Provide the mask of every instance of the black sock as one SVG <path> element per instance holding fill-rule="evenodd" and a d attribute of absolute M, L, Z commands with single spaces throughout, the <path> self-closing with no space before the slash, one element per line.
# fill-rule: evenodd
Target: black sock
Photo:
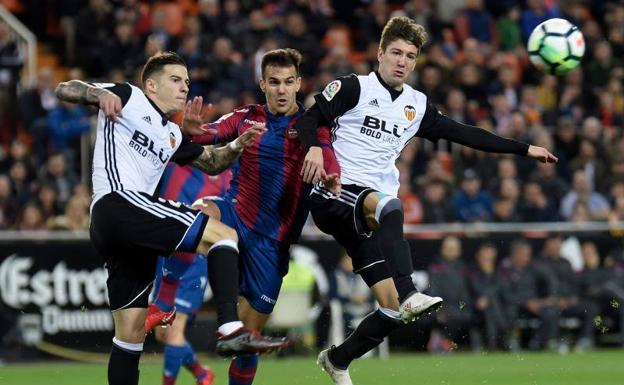
<path fill-rule="evenodd" d="M 412 268 L 411 254 L 409 251 L 409 245 L 405 244 L 403 233 L 403 214 L 399 211 L 392 211 L 381 218 L 379 231 L 381 246 L 386 260 L 390 268 L 397 291 L 399 295 L 399 301 L 403 302 L 405 298 L 413 292 L 417 290 L 411 279 Z"/>
<path fill-rule="evenodd" d="M 142 351 L 136 351 L 125 349 L 113 343 L 108 366 L 108 385 L 138 385 L 139 381 L 139 362 Z"/>
<path fill-rule="evenodd" d="M 330 350 L 330 359 L 333 364 L 341 369 L 346 369 L 353 360 L 360 357 L 364 354 L 377 346 L 382 342 L 384 338 L 401 325 L 400 321 L 389 317 L 378 310 L 376 310 L 365 317 L 359 325 L 343 343 L 334 349 Z"/>
<path fill-rule="evenodd" d="M 217 306 L 217 317 L 218 325 L 222 325 L 228 322 L 238 321 L 237 310 L 239 269 L 238 268 L 239 260 L 238 251 L 230 246 L 223 245 L 221 246 L 213 247 L 209 252 L 207 257 L 209 278 L 210 283 Z"/>

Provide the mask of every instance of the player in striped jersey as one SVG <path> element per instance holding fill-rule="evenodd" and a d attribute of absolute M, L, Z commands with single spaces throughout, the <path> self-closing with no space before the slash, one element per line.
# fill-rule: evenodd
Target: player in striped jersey
<path fill-rule="evenodd" d="M 298 240 L 308 213 L 309 186 L 299 176 L 305 154 L 305 150 L 293 127 L 305 109 L 295 101 L 301 80 L 299 75 L 300 53 L 293 49 L 279 49 L 265 53 L 261 62 L 262 76 L 260 87 L 266 98 L 266 103 L 244 106 L 208 125 L 212 132 L 206 135 L 194 136 L 193 140 L 200 143 L 222 143 L 235 139 L 257 124 L 265 125 L 267 129 L 259 141 L 244 151 L 236 165 L 232 167 L 233 177 L 230 188 L 222 199 L 212 201 L 204 200 L 210 216 L 219 215 L 222 222 L 236 229 L 240 240 L 241 279 L 240 286 L 239 314 L 246 327 L 261 332 L 277 300 L 283 278 L 288 268 L 290 245 Z M 238 356 L 232 361 L 229 372 L 231 385 L 247 385 L 252 383 L 258 362 L 257 355 Z M 325 164 L 322 172 L 328 187 L 339 193 L 339 170 L 331 148 L 328 127 L 318 132 L 325 156 Z"/>
<path fill-rule="evenodd" d="M 337 196 L 318 184 L 313 191 L 311 212 L 318 227 L 325 232 L 333 235 L 353 259 L 354 268 L 371 288 L 381 308 L 368 315 L 341 345 L 321 352 L 317 361 L 337 385 L 351 385 L 348 367 L 351 362 L 376 346 L 403 321 L 410 322 L 422 314 L 433 311 L 443 305 L 440 297 L 431 297 L 417 291 L 410 276 L 413 271 L 410 248 L 403 235 L 403 217 L 402 204 L 398 199 L 399 173 L 394 163 L 405 146 L 416 136 L 433 140 L 443 138 L 485 151 L 523 155 L 544 162 L 557 162 L 556 158 L 546 149 L 502 138 L 479 128 L 458 123 L 438 113 L 426 96 L 405 83 L 415 67 L 417 57 L 427 38 L 424 28 L 407 17 L 395 17 L 388 21 L 383 31 L 377 56 L 379 64 L 379 70 L 363 76 L 350 75 L 331 82 L 315 99 L 315 103 L 298 122 L 297 126 L 304 144 L 310 148 L 305 160 L 302 174 L 305 181 L 318 182 L 322 173 L 323 155 L 315 134 L 319 125 L 332 123 L 333 145 L 341 170 L 342 194 Z"/>
<path fill-rule="evenodd" d="M 182 134 L 180 127 L 168 119 L 176 112 L 186 111 L 184 124 L 189 130 L 200 123 L 198 109 L 202 100 L 186 101 L 189 88 L 189 78 L 185 63 L 176 53 L 162 53 L 149 58 L 142 71 L 143 90 L 128 84 L 91 85 L 78 80 L 60 83 L 55 92 L 59 99 L 69 102 L 95 105 L 100 108 L 95 146 L 92 177 L 94 193 L 91 209 L 91 239 L 99 253 L 105 258 L 109 277 L 107 283 L 115 330 L 108 371 L 108 380 L 111 385 L 137 385 L 139 375 L 138 366 L 145 336 L 144 326 L 149 289 L 153 281 L 157 256 L 173 254 L 182 259 L 197 252 L 207 255 L 212 272 L 211 283 L 218 305 L 218 319 L 222 336 L 218 343 L 234 354 L 269 351 L 283 346 L 284 341 L 263 337 L 244 328 L 236 313 L 236 302 L 238 294 L 238 236 L 233 229 L 199 211 L 176 202 L 154 197 L 154 192 L 167 163 L 190 164 L 212 175 L 223 171 L 237 159 L 243 149 L 251 145 L 265 130 L 255 126 L 225 147 L 201 146 Z"/>

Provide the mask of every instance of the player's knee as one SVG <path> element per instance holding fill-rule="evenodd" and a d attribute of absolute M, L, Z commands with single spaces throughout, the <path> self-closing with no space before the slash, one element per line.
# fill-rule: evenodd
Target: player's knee
<path fill-rule="evenodd" d="M 375 212 L 375 218 L 378 223 L 380 223 L 385 219 L 391 216 L 396 216 L 398 220 L 392 221 L 402 225 L 403 224 L 404 216 L 402 202 L 397 198 L 389 196 L 386 196 L 379 201 L 376 207 Z"/>
<path fill-rule="evenodd" d="M 232 228 L 228 227 L 224 229 L 220 235 L 221 240 L 230 240 L 234 242 L 238 243 L 238 235 L 236 231 Z"/>

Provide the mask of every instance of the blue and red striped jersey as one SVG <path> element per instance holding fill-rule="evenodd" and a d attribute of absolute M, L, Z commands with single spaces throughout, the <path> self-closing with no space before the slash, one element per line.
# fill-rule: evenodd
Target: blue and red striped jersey
<path fill-rule="evenodd" d="M 199 170 L 190 166 L 180 166 L 174 163 L 170 162 L 167 166 L 161 179 L 160 186 L 160 197 L 170 200 L 176 201 L 190 205 L 198 199 L 207 196 L 223 196 L 229 187 L 232 176 L 232 172 L 227 170 L 216 176 L 210 176 Z"/>
<path fill-rule="evenodd" d="M 194 137 L 193 141 L 204 144 L 213 144 L 231 141 L 247 130 L 256 122 L 265 123 L 267 130 L 253 145 L 245 149 L 236 164 L 232 167 L 233 179 L 225 198 L 233 202 L 237 213 L 245 224 L 255 231 L 278 241 L 290 244 L 297 241 L 308 214 L 307 200 L 311 186 L 303 183 L 300 173 L 307 151 L 299 139 L 294 124 L 304 111 L 301 105 L 298 112 L 289 116 L 273 116 L 264 105 L 248 105 L 224 116 L 208 126 L 218 132 Z M 324 127 L 319 130 L 319 140 L 322 144 L 326 172 L 339 174 L 340 170 L 331 146 L 330 128 Z"/>

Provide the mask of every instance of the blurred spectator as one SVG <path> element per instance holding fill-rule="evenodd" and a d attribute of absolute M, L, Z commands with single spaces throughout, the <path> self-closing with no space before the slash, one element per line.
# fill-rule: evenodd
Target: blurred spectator
<path fill-rule="evenodd" d="M 47 150 L 48 138 L 48 115 L 50 111 L 57 107 L 59 102 L 54 93 L 55 83 L 54 75 L 51 68 L 45 66 L 38 69 L 37 81 L 35 86 L 26 90 L 20 94 L 18 101 L 20 115 L 26 129 L 33 139 L 35 156 L 37 165 L 43 164 L 48 154 Z"/>
<path fill-rule="evenodd" d="M 491 195 L 481 188 L 481 180 L 475 170 L 468 169 L 464 171 L 461 187 L 455 194 L 453 198 L 453 208 L 455 216 L 460 221 L 469 223 L 474 222 L 485 222 L 491 219 L 493 212 Z"/>
<path fill-rule="evenodd" d="M 358 25 L 357 29 L 360 34 L 357 43 L 357 49 L 363 51 L 372 43 L 376 43 L 381 35 L 384 26 L 388 20 L 390 15 L 390 11 L 386 0 L 371 0 L 367 8 L 361 10 L 361 12 L 358 16 Z"/>
<path fill-rule="evenodd" d="M 6 175 L 0 173 L 0 230 L 9 230 L 16 221 L 18 214 L 18 203 L 12 193 L 12 188 L 11 179 Z"/>
<path fill-rule="evenodd" d="M 509 331 L 509 321 L 506 316 L 504 307 L 502 301 L 502 280 L 496 273 L 496 262 L 498 251 L 494 244 L 486 243 L 479 247 L 475 255 L 476 269 L 470 276 L 468 283 L 469 283 L 470 292 L 474 302 L 474 315 L 473 324 L 478 327 L 479 332 L 478 341 L 475 347 L 480 350 L 483 343 L 481 341 L 485 340 L 485 344 L 489 350 L 495 350 L 505 342 Z"/>
<path fill-rule="evenodd" d="M 374 306 L 374 300 L 368 287 L 361 277 L 353 272 L 353 267 L 351 259 L 348 255 L 343 254 L 340 259 L 333 274 L 333 278 L 335 281 L 335 292 L 331 295 L 339 300 L 342 306 L 342 313 L 344 329 L 344 335 L 349 335 L 369 312 L 373 310 Z"/>
<path fill-rule="evenodd" d="M 548 289 L 541 293 L 539 289 L 541 285 L 550 281 L 547 274 L 538 268 L 531 262 L 532 256 L 532 247 L 527 241 L 519 239 L 514 241 L 510 248 L 510 258 L 503 263 L 500 274 L 503 284 L 503 296 L 508 319 L 515 320 L 537 317 L 540 321 L 540 325 L 529 347 L 536 349 L 546 347 L 557 348 L 558 344 L 556 340 L 558 333 L 558 319 L 557 310 L 550 295 L 552 289 Z M 512 346 L 518 343 L 512 341 Z"/>
<path fill-rule="evenodd" d="M 107 51 L 103 42 L 109 41 L 108 37 L 112 35 L 114 18 L 112 16 L 112 9 L 107 0 L 89 0 L 88 5 L 79 11 L 76 17 L 76 61 L 79 66 L 84 69 L 88 76 L 95 77 L 101 77 L 105 75 L 105 66 L 107 56 L 111 53 Z"/>
<path fill-rule="evenodd" d="M 209 81 L 212 86 L 212 90 L 220 94 L 232 97 L 239 95 L 243 88 L 244 80 L 244 68 L 242 65 L 242 58 L 239 52 L 233 49 L 231 40 L 226 37 L 220 37 L 215 40 L 211 54 L 208 59 L 208 67 L 210 76 Z"/>
<path fill-rule="evenodd" d="M 452 235 L 444 238 L 441 245 L 439 258 L 429 266 L 430 282 L 429 295 L 444 297 L 445 305 L 435 315 L 435 323 L 443 337 L 451 341 L 456 342 L 460 340 L 469 326 L 472 316 L 472 302 L 468 288 L 468 282 L 464 275 L 465 267 L 460 258 L 462 254 L 462 248 L 460 240 Z M 430 340 L 429 350 L 437 351 L 437 347 Z"/>
<path fill-rule="evenodd" d="M 519 25 L 520 15 L 521 15 L 520 8 L 516 5 L 508 7 L 505 14 L 498 18 L 496 22 L 496 28 L 500 41 L 500 48 L 505 51 L 513 51 L 522 46 L 522 32 Z"/>
<path fill-rule="evenodd" d="M 608 82 L 613 69 L 621 66 L 617 59 L 613 57 L 611 45 L 604 39 L 593 46 L 593 58 L 587 63 L 586 68 L 587 79 L 589 83 L 595 87 L 602 87 L 606 86 Z"/>
<path fill-rule="evenodd" d="M 409 168 L 409 164 L 400 161 L 397 165 L 400 173 L 399 178 L 400 186 L 399 184 L 398 196 L 402 203 L 404 212 L 404 224 L 417 224 L 423 222 L 423 208 L 419 197 L 413 190 L 411 179 L 411 174 Z"/>
<path fill-rule="evenodd" d="M 553 200 L 556 207 L 559 207 L 560 202 L 563 197 L 568 191 L 568 185 L 556 172 L 556 166 L 551 163 L 538 163 L 536 166 L 536 171 L 530 175 L 530 179 L 538 183 L 544 192 L 548 192 L 548 194 Z"/>
<path fill-rule="evenodd" d="M 25 205 L 21 214 L 17 221 L 17 225 L 16 229 L 22 231 L 45 230 L 46 228 L 41 211 L 40 207 L 35 204 L 31 202 Z"/>
<path fill-rule="evenodd" d="M 141 47 L 138 39 L 134 31 L 133 25 L 129 22 L 120 22 L 115 25 L 113 38 L 108 40 L 108 44 L 107 51 L 115 54 L 105 56 L 105 67 L 102 71 L 107 74 L 114 70 L 121 70 L 129 78 L 139 63 L 139 59 Z"/>
<path fill-rule="evenodd" d="M 453 220 L 453 216 L 452 209 L 448 203 L 446 186 L 442 181 L 434 180 L 430 180 L 424 185 L 423 190 L 422 204 L 423 210 L 423 223 L 445 223 Z"/>
<path fill-rule="evenodd" d="M 313 34 L 309 33 L 307 24 L 302 14 L 298 12 L 290 12 L 286 15 L 285 26 L 284 46 L 297 49 L 303 54 L 303 60 L 300 67 L 301 75 L 304 78 L 313 76 L 316 72 L 319 58 L 323 57 L 325 52 L 316 40 Z"/>
<path fill-rule="evenodd" d="M 63 102 L 60 102 L 59 105 L 50 111 L 48 117 L 48 125 L 50 133 L 50 150 L 54 153 L 63 153 L 70 168 L 75 168 L 76 162 L 80 149 L 80 143 L 79 139 L 80 135 L 89 131 L 91 127 L 90 116 L 85 106 Z"/>
<path fill-rule="evenodd" d="M 580 297 L 580 288 L 578 280 L 569 261 L 561 256 L 560 249 L 561 251 L 562 241 L 560 236 L 551 236 L 546 241 L 542 250 L 540 262 L 549 272 L 553 280 L 552 287 L 554 288 L 552 295 L 555 305 L 559 312 L 559 317 L 578 317 L 581 321 L 580 334 L 575 346 L 576 350 L 583 351 L 594 347 L 594 319 L 598 314 L 598 310 L 596 304 Z"/>
<path fill-rule="evenodd" d="M 604 193 L 607 189 L 607 170 L 605 165 L 601 159 L 597 157 L 597 152 L 596 147 L 593 142 L 585 138 L 580 141 L 579 152 L 577 157 L 570 162 L 570 169 L 574 171 L 579 170 L 583 170 L 587 179 L 587 181 L 591 190 L 597 190 Z"/>
<path fill-rule="evenodd" d="M 591 220 L 602 220 L 606 219 L 610 208 L 609 203 L 603 195 L 594 191 L 593 190 L 584 170 L 576 170 L 573 175 L 573 179 L 572 190 L 567 193 L 562 199 L 560 212 L 563 218 L 570 220 L 573 214 L 573 209 L 578 202 L 582 202 L 587 206 Z"/>
<path fill-rule="evenodd" d="M 47 221 L 47 228 L 53 230 L 89 230 L 89 207 L 85 205 L 83 200 L 79 197 L 70 198 L 65 207 L 65 211 L 64 215 L 54 217 Z"/>
<path fill-rule="evenodd" d="M 541 185 L 534 181 L 527 181 L 523 187 L 523 199 L 519 208 L 521 220 L 525 222 L 548 222 L 561 220 L 556 206 L 551 199 L 548 198 L 544 192 Z"/>
<path fill-rule="evenodd" d="M 551 18 L 557 17 L 557 13 L 553 8 L 547 7 L 545 0 L 526 0 L 526 8 L 522 13 L 520 21 L 524 40 L 526 41 L 534 28 L 539 24 Z"/>
<path fill-rule="evenodd" d="M 79 182 L 73 171 L 67 167 L 67 163 L 64 154 L 57 153 L 50 156 L 46 165 L 40 172 L 38 180 L 42 183 L 52 184 L 56 189 L 58 193 L 58 200 L 63 208 L 69 199 L 73 188 Z"/>
<path fill-rule="evenodd" d="M 461 10 L 455 18 L 455 31 L 459 41 L 463 41 L 470 37 L 477 39 L 482 44 L 489 46 L 487 49 L 491 49 L 498 46 L 498 37 L 495 22 L 491 15 L 484 9 L 483 0 L 467 0 L 465 8 Z"/>
<path fill-rule="evenodd" d="M 24 62 L 24 54 L 9 27 L 4 21 L 0 21 L 0 113 L 0 119 L 12 113 L 15 101 L 19 79 L 19 72 Z"/>
<path fill-rule="evenodd" d="M 589 241 L 582 244 L 582 251 L 584 263 L 584 268 L 579 277 L 581 296 L 586 300 L 591 301 L 599 307 L 601 316 L 613 317 L 614 322 L 614 329 L 619 330 L 619 344 L 624 346 L 624 285 L 622 285 L 622 277 L 617 274 L 615 269 L 606 267 L 601 263 L 601 259 L 595 244 Z M 602 328 L 605 327 L 604 322 L 597 321 L 596 326 L 599 331 L 603 332 Z"/>
<path fill-rule="evenodd" d="M 31 199 L 32 195 L 31 177 L 27 165 L 22 161 L 16 161 L 11 165 L 8 174 L 13 184 L 12 195 L 21 207 L 22 206 Z"/>
<path fill-rule="evenodd" d="M 54 186 L 49 184 L 42 184 L 37 192 L 36 203 L 41 208 L 42 218 L 45 223 L 50 219 L 60 214 L 62 210 L 57 199 L 57 192 Z"/>

